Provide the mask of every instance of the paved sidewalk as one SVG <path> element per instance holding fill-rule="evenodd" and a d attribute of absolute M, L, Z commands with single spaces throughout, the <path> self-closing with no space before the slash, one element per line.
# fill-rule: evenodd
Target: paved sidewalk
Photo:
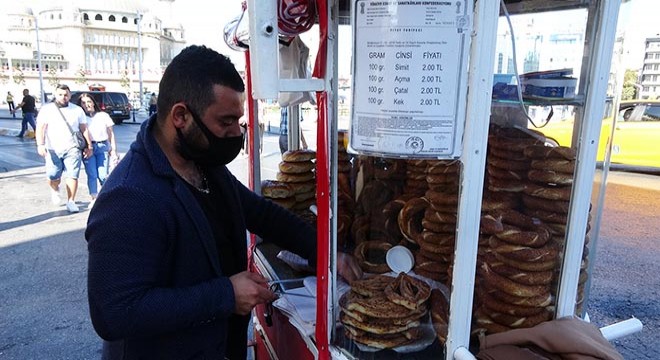
<path fill-rule="evenodd" d="M 83 233 L 89 211 L 89 198 L 86 188 L 81 185 L 77 199 L 81 212 L 74 214 L 69 214 L 63 205 L 57 206 L 51 204 L 43 167 L 34 167 L 0 174 L 0 186 L 3 196 L 3 208 L 0 212 L 0 272 L 2 276 L 0 283 L 0 359 L 14 360 L 25 359 L 100 359 L 101 341 L 92 328 L 88 313 L 86 282 L 87 251 Z M 85 178 L 81 178 L 81 184 L 85 183 Z"/>

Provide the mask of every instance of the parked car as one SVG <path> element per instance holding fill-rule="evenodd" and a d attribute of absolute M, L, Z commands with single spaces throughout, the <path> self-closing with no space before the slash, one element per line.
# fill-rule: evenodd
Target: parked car
<path fill-rule="evenodd" d="M 599 142 L 598 161 L 603 161 L 607 141 L 612 134 L 612 146 L 611 163 L 615 166 L 620 165 L 639 168 L 643 170 L 660 171 L 660 146 L 657 145 L 660 140 L 660 100 L 639 100 L 622 101 L 617 112 L 617 120 L 613 135 L 611 129 L 613 121 L 611 117 L 607 117 L 603 120 Z M 551 121 L 546 127 L 539 129 L 546 136 L 552 139 L 562 146 L 570 146 L 573 132 L 573 121 L 570 119 L 554 123 Z"/>
<path fill-rule="evenodd" d="M 130 118 L 131 105 L 126 94 L 119 92 L 95 91 L 72 91 L 70 101 L 77 104 L 80 97 L 83 93 L 87 93 L 93 96 L 101 110 L 109 114 L 115 124 L 121 124 L 125 120 Z"/>

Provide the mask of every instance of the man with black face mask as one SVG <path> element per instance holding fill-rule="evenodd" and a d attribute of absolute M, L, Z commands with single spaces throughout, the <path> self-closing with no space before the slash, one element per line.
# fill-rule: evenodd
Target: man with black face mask
<path fill-rule="evenodd" d="M 88 290 L 91 319 L 97 333 L 104 339 L 103 359 L 245 359 L 248 316 L 255 305 L 272 301 L 275 297 L 262 276 L 247 271 L 246 229 L 315 263 L 315 230 L 283 208 L 253 193 L 239 182 L 225 167 L 240 151 L 243 138 L 239 124 L 245 99 L 243 81 L 229 59 L 204 46 L 189 46 L 173 59 L 161 79 L 158 101 L 158 113 L 144 123 L 129 151 L 107 179 L 90 214 L 85 235 L 89 249 Z M 352 257 L 338 254 L 338 273 L 350 281 L 362 275 Z"/>

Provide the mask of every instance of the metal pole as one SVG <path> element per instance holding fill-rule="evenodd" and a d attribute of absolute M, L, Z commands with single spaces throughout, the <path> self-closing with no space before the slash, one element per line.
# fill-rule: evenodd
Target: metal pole
<path fill-rule="evenodd" d="M 595 31 L 591 35 L 588 44 L 590 48 L 590 59 L 587 70 L 583 72 L 588 77 L 581 77 L 589 80 L 585 89 L 586 93 L 583 117 L 574 144 L 578 144 L 577 164 L 571 193 L 567 227 L 565 237 L 566 241 L 560 277 L 558 294 L 556 300 L 556 318 L 574 315 L 577 296 L 577 289 L 589 211 L 595 174 L 595 166 L 588 164 L 595 164 L 596 160 L 608 79 L 608 70 L 611 66 L 614 40 L 621 1 L 617 0 L 598 2 L 589 10 L 589 18 L 593 15 Z M 597 211 L 603 211 L 601 206 Z"/>
<path fill-rule="evenodd" d="M 46 101 L 44 89 L 43 85 L 43 81 L 42 66 L 40 48 L 39 34 L 38 17 L 38 13 L 35 17 L 34 15 L 35 23 L 36 36 L 37 48 L 37 54 L 38 68 L 40 87 L 40 96 L 42 106 Z"/>
<path fill-rule="evenodd" d="M 139 10 L 137 13 L 137 30 L 138 46 L 139 68 L 139 73 L 138 71 L 139 79 L 139 89 L 140 111 L 143 107 L 143 87 L 142 72 L 143 74 L 142 66 L 143 58 L 142 54 L 141 39 L 141 25 L 142 15 Z"/>

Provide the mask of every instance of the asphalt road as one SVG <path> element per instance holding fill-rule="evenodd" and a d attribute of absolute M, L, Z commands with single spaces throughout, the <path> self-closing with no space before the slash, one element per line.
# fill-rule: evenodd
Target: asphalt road
<path fill-rule="evenodd" d="M 2 210 L 0 214 L 0 359 L 99 359 L 100 341 L 89 322 L 86 294 L 86 246 L 83 233 L 87 215 L 88 199 L 83 170 L 78 200 L 82 212 L 70 216 L 63 207 L 55 207 L 50 204 L 42 167 L 43 162 L 34 152 L 34 141 L 28 140 L 20 141 L 12 137 L 0 136 L 0 192 L 2 196 Z M 644 331 L 612 342 L 626 359 L 660 359 L 660 305 L 657 301 L 660 289 L 660 263 L 660 222 L 657 213 L 660 208 L 660 176 L 613 172 L 607 193 L 592 279 L 591 297 L 587 307 L 592 322 L 601 327 L 636 315 L 644 325 Z M 262 170 L 266 177 L 273 176 L 279 156 L 276 135 L 267 135 L 264 140 L 265 149 L 262 158 L 265 164 Z M 120 152 L 124 152 L 140 126 L 125 124 L 114 128 L 119 140 Z M 242 155 L 229 166 L 241 181 L 246 181 L 246 158 Z"/>
<path fill-rule="evenodd" d="M 591 296 L 587 309 L 592 321 L 602 326 L 634 316 L 640 319 L 644 326 L 643 331 L 614 341 L 615 346 L 623 355 L 625 359 L 660 359 L 660 302 L 660 278 L 658 274 L 660 270 L 660 218 L 657 213 L 660 209 L 660 177 L 625 173 L 613 173 L 606 192 L 605 207 L 601 224 L 600 238 L 594 260 L 595 264 L 592 279 Z"/>

